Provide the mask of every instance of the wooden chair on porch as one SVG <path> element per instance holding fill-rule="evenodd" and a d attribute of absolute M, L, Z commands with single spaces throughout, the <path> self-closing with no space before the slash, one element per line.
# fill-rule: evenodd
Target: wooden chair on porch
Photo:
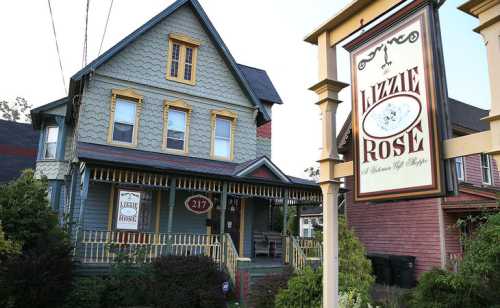
<path fill-rule="evenodd" d="M 283 248 L 282 237 L 280 233 L 276 232 L 265 232 L 264 234 L 271 248 L 273 257 L 283 256 Z"/>
<path fill-rule="evenodd" d="M 254 232 L 253 234 L 254 254 L 254 258 L 255 256 L 265 254 L 263 255 L 269 256 L 269 243 L 266 238 L 262 232 Z"/>

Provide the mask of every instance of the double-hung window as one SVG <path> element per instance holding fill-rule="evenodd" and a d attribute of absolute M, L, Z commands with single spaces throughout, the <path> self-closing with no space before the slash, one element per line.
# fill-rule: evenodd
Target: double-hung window
<path fill-rule="evenodd" d="M 116 105 L 114 121 L 113 126 L 113 141 L 117 142 L 126 143 L 132 143 L 133 139 L 134 129 L 136 117 L 136 104 L 135 102 L 119 98 L 116 101 Z"/>
<path fill-rule="evenodd" d="M 113 89 L 112 92 L 111 111 L 110 116 L 110 122 L 108 134 L 108 143 L 125 146 L 130 146 L 135 147 L 137 144 L 139 118 L 142 107 L 142 97 L 134 91 L 129 89 L 121 90 Z"/>
<path fill-rule="evenodd" d="M 485 154 L 481 154 L 481 164 L 482 176 L 482 180 L 483 184 L 490 185 L 492 184 L 491 162 L 491 159 L 489 155 Z"/>
<path fill-rule="evenodd" d="M 214 152 L 214 156 L 225 159 L 230 159 L 231 155 L 231 121 L 232 120 L 220 117 L 216 117 L 215 129 Z"/>
<path fill-rule="evenodd" d="M 194 85 L 196 81 L 196 67 L 198 47 L 200 46 L 200 42 L 197 40 L 184 35 L 171 33 L 169 37 L 168 57 L 167 64 L 167 79 L 187 84 Z"/>
<path fill-rule="evenodd" d="M 164 121 L 163 146 L 164 150 L 184 154 L 188 154 L 188 142 L 191 110 L 192 110 L 191 106 L 181 100 L 171 101 L 164 101 Z"/>
<path fill-rule="evenodd" d="M 457 177 L 459 181 L 464 181 L 465 179 L 465 174 L 464 169 L 465 171 L 464 164 L 464 158 L 462 157 L 456 157 L 455 160 L 456 171 Z"/>
<path fill-rule="evenodd" d="M 58 134 L 58 127 L 56 126 L 48 126 L 46 129 L 46 133 L 44 145 L 44 159 L 55 159 L 56 157 L 57 146 Z"/>

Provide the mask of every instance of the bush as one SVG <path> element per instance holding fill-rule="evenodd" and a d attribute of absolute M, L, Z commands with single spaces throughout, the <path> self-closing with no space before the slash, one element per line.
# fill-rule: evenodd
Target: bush
<path fill-rule="evenodd" d="M 282 273 L 269 274 L 257 280 L 252 286 L 249 296 L 249 303 L 250 307 L 267 308 L 274 308 L 274 303 L 275 297 L 281 289 L 285 289 L 287 287 L 287 283 L 293 273 L 293 267 L 286 267 Z"/>
<path fill-rule="evenodd" d="M 423 274 L 412 296 L 412 306 L 417 307 L 450 307 L 500 307 L 500 263 L 500 213 L 489 216 L 486 223 L 480 226 L 475 237 L 467 240 L 463 261 L 459 265 L 459 273 L 453 273 L 438 269 L 433 270 Z"/>
<path fill-rule="evenodd" d="M 154 288 L 152 288 L 151 301 L 157 307 L 194 307 L 225 307 L 225 302 L 224 295 L 222 291 L 222 285 L 226 278 L 224 274 L 218 270 L 217 266 L 209 257 L 201 256 L 191 256 L 187 257 L 175 256 L 164 256 L 156 260 L 153 264 L 153 270 Z"/>
<path fill-rule="evenodd" d="M 64 308 L 95 308 L 102 307 L 103 297 L 105 291 L 106 285 L 106 280 L 101 277 L 81 277 L 74 280 L 71 293 L 66 297 L 65 304 Z"/>
<path fill-rule="evenodd" d="M 307 266 L 301 273 L 291 278 L 288 282 L 287 288 L 280 291 L 276 297 L 275 304 L 277 308 L 293 308 L 310 307 L 312 308 L 321 307 L 322 293 L 322 269 L 313 269 Z"/>
<path fill-rule="evenodd" d="M 70 290 L 72 275 L 71 247 L 68 235 L 58 226 L 57 217 L 50 208 L 47 201 L 47 182 L 43 180 L 36 180 L 33 176 L 33 171 L 27 170 L 15 181 L 0 187 L 0 219 L 4 228 L 6 239 L 20 244 L 20 253 L 10 255 L 0 263 L 0 304 L 7 307 L 58 307 L 64 300 L 65 294 Z"/>

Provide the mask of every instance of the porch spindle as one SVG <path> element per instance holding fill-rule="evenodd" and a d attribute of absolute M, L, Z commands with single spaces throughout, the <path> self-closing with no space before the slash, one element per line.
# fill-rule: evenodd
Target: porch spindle
<path fill-rule="evenodd" d="M 176 178 L 172 176 L 169 192 L 169 204 L 168 202 L 169 207 L 168 226 L 167 230 L 168 230 L 169 235 L 172 231 L 173 215 L 174 208 L 175 206 L 175 202 L 176 182 Z"/>

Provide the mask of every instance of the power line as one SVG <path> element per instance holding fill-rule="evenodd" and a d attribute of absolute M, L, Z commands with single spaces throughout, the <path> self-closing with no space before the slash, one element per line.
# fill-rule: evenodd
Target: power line
<path fill-rule="evenodd" d="M 87 53 L 88 29 L 88 22 L 89 8 L 90 0 L 87 0 L 86 4 L 85 23 L 84 43 L 83 48 L 82 63 L 82 67 L 86 65 L 87 63 Z"/>
<path fill-rule="evenodd" d="M 67 90 L 65 82 L 64 74 L 63 69 L 61 58 L 58 41 L 57 38 L 55 24 L 52 9 L 51 5 L 50 0 L 47 0 L 52 24 L 53 33 L 55 41 L 56 49 L 58 57 L 61 74 L 64 90 L 67 95 Z"/>
<path fill-rule="evenodd" d="M 110 19 L 110 15 L 112 8 L 114 0 L 111 0 L 105 25 L 104 30 L 101 41 L 98 54 L 98 57 L 101 53 L 103 42 L 104 41 L 107 29 L 109 20 Z"/>

